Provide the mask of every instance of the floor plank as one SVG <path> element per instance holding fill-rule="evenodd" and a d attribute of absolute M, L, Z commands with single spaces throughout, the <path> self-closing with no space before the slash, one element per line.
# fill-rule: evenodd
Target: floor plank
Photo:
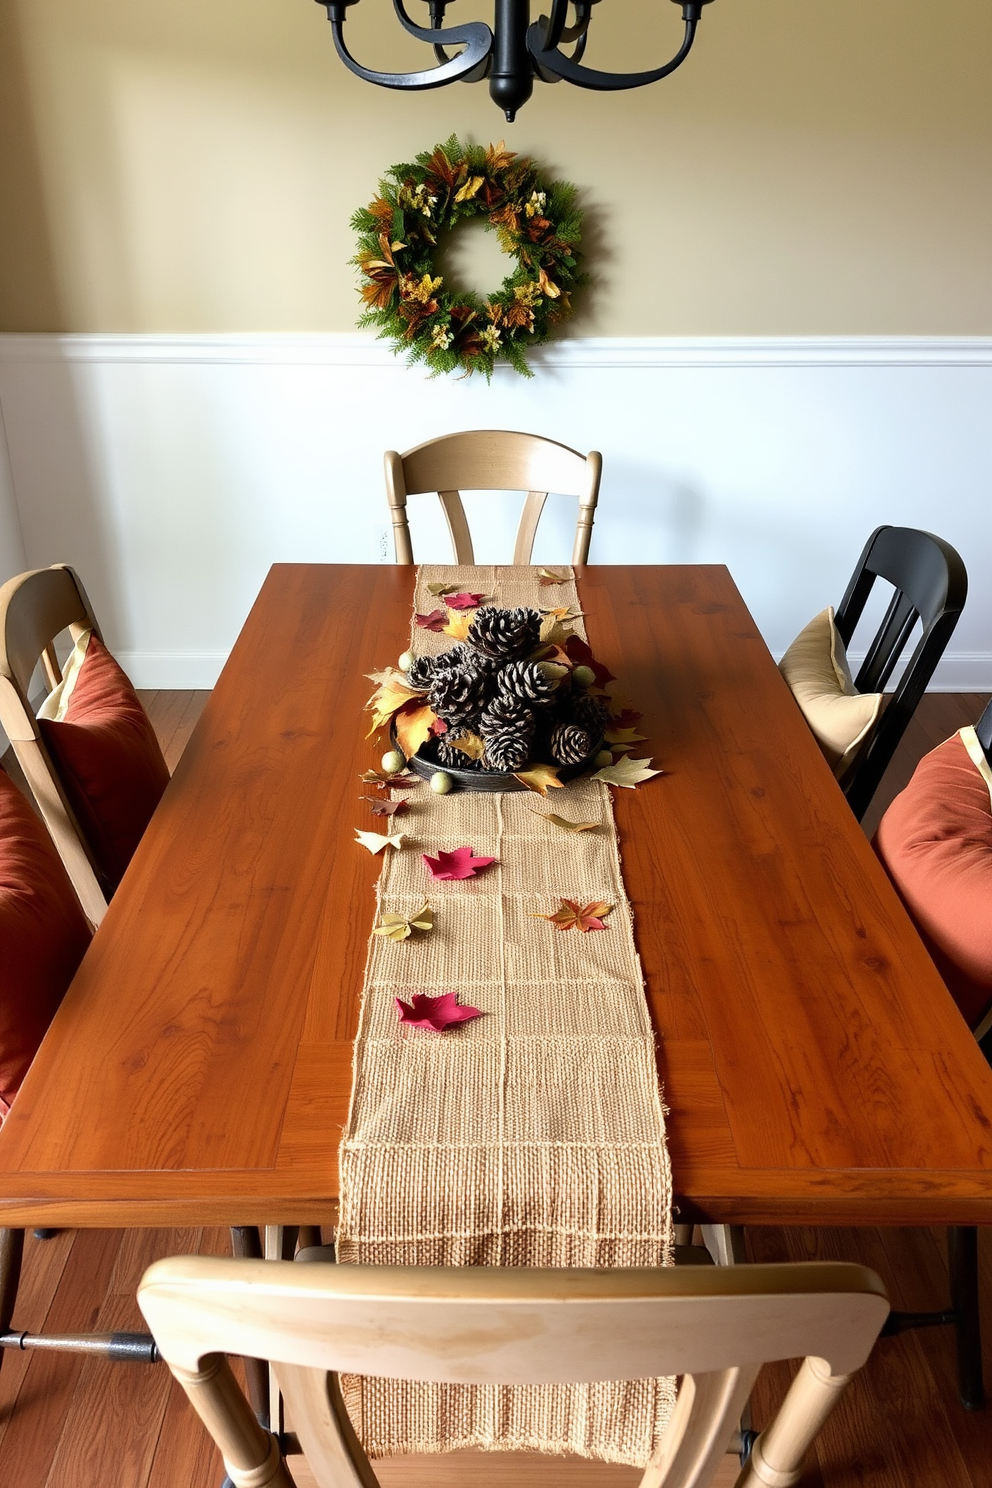
<path fill-rule="evenodd" d="M 71 1356 L 8 1353 L 0 1373 L 0 1486 L 41 1488 L 218 1488 L 223 1476 L 219 1458 L 181 1391 L 159 1366 L 111 1365 Z M 992 1488 L 992 1410 L 966 1414 L 957 1403 L 953 1335 L 945 1328 L 883 1340 L 825 1428 L 803 1473 L 801 1488 Z M 140 1326 L 133 1291 L 145 1266 L 157 1256 L 195 1251 L 226 1254 L 230 1244 L 224 1230 L 67 1231 L 42 1244 L 29 1236 L 14 1326 L 35 1331 Z M 766 1229 L 747 1232 L 750 1260 L 851 1258 L 875 1267 L 900 1307 L 926 1309 L 947 1305 L 947 1273 L 943 1233 L 927 1230 Z M 462 1453 L 440 1458 L 395 1458 L 376 1465 L 384 1488 L 631 1488 L 640 1475 L 634 1470 L 574 1460 Z M 987 698 L 972 694 L 930 694 L 924 699 L 864 821 L 870 835 L 891 798 L 904 786 L 921 755 L 980 713 Z M 173 770 L 208 694 L 156 692 L 141 694 Z M 755 1424 L 767 1423 L 788 1386 L 792 1368 L 784 1364 L 764 1372 L 754 1396 Z M 984 1231 L 979 1239 L 987 1383 L 992 1383 L 992 1236 Z M 300 1459 L 291 1460 L 298 1488 L 313 1488 L 314 1480 Z M 729 1457 L 717 1480 L 717 1488 L 731 1488 L 738 1467 Z"/>

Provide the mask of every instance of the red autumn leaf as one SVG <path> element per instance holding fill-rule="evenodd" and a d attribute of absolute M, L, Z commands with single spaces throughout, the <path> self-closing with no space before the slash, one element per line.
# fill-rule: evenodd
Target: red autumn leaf
<path fill-rule="evenodd" d="M 578 901 L 561 898 L 560 907 L 554 914 L 534 916 L 550 921 L 559 930 L 564 931 L 574 928 L 583 932 L 598 930 L 604 930 L 603 917 L 611 912 L 612 906 L 602 902 L 591 902 L 581 906 Z"/>
<path fill-rule="evenodd" d="M 473 856 L 473 848 L 466 846 L 449 852 L 441 850 L 435 858 L 423 853 L 423 859 L 429 870 L 432 877 L 436 880 L 462 880 L 474 877 L 480 871 L 497 860 L 493 857 Z"/>
<path fill-rule="evenodd" d="M 389 817 L 402 814 L 408 809 L 408 803 L 406 799 L 402 798 L 394 801 L 390 800 L 376 800 L 366 797 L 373 815 Z"/>
<path fill-rule="evenodd" d="M 455 594 L 445 596 L 445 603 L 449 609 L 464 610 L 477 608 L 482 602 L 485 597 L 482 593 L 460 592 Z"/>
<path fill-rule="evenodd" d="M 431 631 L 440 632 L 448 621 L 447 610 L 436 609 L 428 614 L 416 614 L 415 619 L 418 626 Z"/>
<path fill-rule="evenodd" d="M 602 688 L 612 681 L 616 680 L 614 675 L 603 664 L 596 661 L 588 644 L 580 637 L 573 634 L 568 637 L 564 644 L 564 649 L 573 663 L 587 666 L 593 671 L 595 679 L 595 685 Z"/>
<path fill-rule="evenodd" d="M 395 997 L 400 1022 L 418 1028 L 441 1032 L 449 1027 L 482 1016 L 482 1010 L 466 1005 L 457 1005 L 457 993 L 447 992 L 435 997 L 416 992 L 409 1004 Z"/>
<path fill-rule="evenodd" d="M 436 717 L 431 725 L 431 734 L 435 736 L 440 736 L 448 731 L 448 725 L 443 719 Z"/>

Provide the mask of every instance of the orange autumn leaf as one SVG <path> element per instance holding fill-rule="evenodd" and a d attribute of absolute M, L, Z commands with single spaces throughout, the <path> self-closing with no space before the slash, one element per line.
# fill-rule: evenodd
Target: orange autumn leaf
<path fill-rule="evenodd" d="M 367 705 L 373 712 L 373 722 L 366 737 L 370 737 L 380 729 L 384 727 L 399 709 L 412 702 L 423 705 L 423 695 L 406 686 L 394 685 L 385 685 L 380 688 Z"/>
<path fill-rule="evenodd" d="M 582 905 L 577 901 L 561 898 L 560 907 L 554 914 L 533 916 L 550 921 L 559 930 L 564 931 L 574 928 L 582 932 L 604 930 L 603 918 L 611 912 L 613 905 L 601 902 L 592 902 Z"/>
<path fill-rule="evenodd" d="M 418 699 L 416 703 L 408 703 L 399 709 L 394 716 L 394 724 L 397 742 L 404 756 L 408 759 L 413 757 L 430 736 L 432 725 L 437 717 L 429 705 Z"/>

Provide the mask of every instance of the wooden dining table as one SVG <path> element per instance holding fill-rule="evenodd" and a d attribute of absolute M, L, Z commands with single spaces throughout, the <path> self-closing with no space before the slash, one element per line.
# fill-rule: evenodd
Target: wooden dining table
<path fill-rule="evenodd" d="M 659 777 L 614 795 L 624 874 L 657 1037 L 678 1217 L 720 1224 L 982 1224 L 992 1221 L 992 1076 L 832 776 L 726 568 L 709 566 L 590 566 L 576 572 L 591 645 L 639 711 Z M 367 738 L 368 673 L 393 662 L 409 643 L 414 570 L 405 566 L 277 565 L 271 569 L 183 757 L 0 1133 L 0 1225 L 331 1224 L 338 1194 L 337 1149 L 348 1106 L 358 1008 L 380 862 L 354 843 L 354 829 L 375 827 L 360 778 L 385 745 Z"/>

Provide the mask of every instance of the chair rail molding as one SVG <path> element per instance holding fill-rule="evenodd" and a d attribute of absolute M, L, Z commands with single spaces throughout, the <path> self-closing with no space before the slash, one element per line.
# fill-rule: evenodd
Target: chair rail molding
<path fill-rule="evenodd" d="M 367 334 L 0 334 L 0 413 L 9 455 L 7 526 L 24 537 L 16 559 L 33 566 L 65 559 L 81 572 L 115 651 L 139 687 L 211 686 L 271 561 L 392 561 L 381 454 L 460 428 L 510 428 L 540 433 L 576 448 L 603 451 L 603 482 L 590 559 L 602 563 L 722 562 L 729 566 L 774 654 L 780 654 L 813 612 L 838 599 L 869 531 L 883 521 L 935 530 L 962 552 L 972 580 L 968 605 L 934 681 L 942 689 L 992 691 L 992 337 L 565 338 L 535 352 L 531 381 L 499 367 L 490 387 L 482 379 L 430 378 Z M 505 511 L 477 512 L 466 499 L 481 555 L 508 562 L 520 505 L 508 498 Z M 550 499 L 535 551 L 536 563 L 560 561 L 570 552 L 575 503 Z M 436 504 L 410 505 L 415 551 L 427 561 L 446 561 L 451 550 Z"/>

